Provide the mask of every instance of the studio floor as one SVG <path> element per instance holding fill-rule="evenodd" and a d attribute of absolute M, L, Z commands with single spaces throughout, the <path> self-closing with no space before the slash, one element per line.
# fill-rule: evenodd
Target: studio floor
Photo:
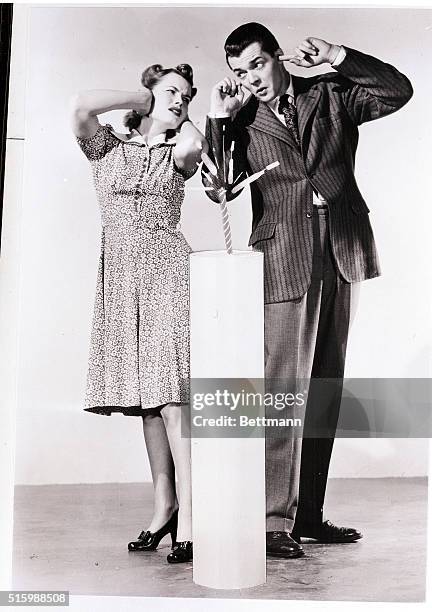
<path fill-rule="evenodd" d="M 267 583 L 262 586 L 236 591 L 213 590 L 194 584 L 192 580 L 192 564 L 170 565 L 165 560 L 171 546 L 169 536 L 162 541 L 157 551 L 150 553 L 127 553 L 127 542 L 135 538 L 150 519 L 152 508 L 152 488 L 150 484 L 117 484 L 16 486 L 15 495 L 13 588 L 19 590 L 45 589 L 68 590 L 75 595 L 104 595 L 221 598 L 417 602 L 425 600 L 426 553 L 427 478 L 390 478 L 386 479 L 334 479 L 329 481 L 325 514 L 334 523 L 358 528 L 365 537 L 355 544 L 335 545 L 304 543 L 305 554 L 304 558 L 291 560 L 267 559 Z"/>

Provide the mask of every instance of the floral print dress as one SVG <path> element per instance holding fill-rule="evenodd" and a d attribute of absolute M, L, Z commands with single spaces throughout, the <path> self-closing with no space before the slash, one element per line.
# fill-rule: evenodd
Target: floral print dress
<path fill-rule="evenodd" d="M 184 403 L 189 401 L 189 255 L 191 250 L 179 228 L 181 206 L 184 199 L 184 182 L 193 172 L 187 174 L 177 169 L 173 158 L 174 143 L 163 139 L 148 146 L 137 131 L 134 136 L 116 134 L 110 125 L 101 125 L 93 137 L 76 139 L 91 165 L 101 214 L 102 231 L 90 347 L 85 403 L 85 410 L 107 416 L 117 411 L 127 415 L 143 415 L 147 409 L 173 402 Z"/>

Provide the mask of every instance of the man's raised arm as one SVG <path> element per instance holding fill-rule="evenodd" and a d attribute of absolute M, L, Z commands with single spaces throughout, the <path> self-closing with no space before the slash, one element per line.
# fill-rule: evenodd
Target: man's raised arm
<path fill-rule="evenodd" d="M 241 86 L 233 79 L 227 77 L 213 87 L 211 97 L 211 106 L 206 125 L 206 138 L 209 145 L 208 154 L 214 165 L 210 170 L 204 163 L 202 169 L 202 180 L 209 198 L 218 203 L 224 193 L 228 202 L 238 196 L 241 190 L 233 194 L 231 190 L 233 183 L 237 177 L 246 178 L 246 170 L 247 164 L 244 152 L 241 149 L 241 143 L 235 136 L 234 118 L 243 104 L 244 94 Z"/>
<path fill-rule="evenodd" d="M 301 67 L 314 67 L 324 63 L 330 63 L 343 78 L 341 94 L 343 102 L 352 120 L 356 125 L 379 118 L 394 112 L 406 104 L 413 95 L 413 88 L 408 78 L 391 65 L 369 55 L 345 46 L 335 45 L 314 37 L 308 37 L 296 49 L 296 54 L 279 56 L 281 61 L 287 61 Z"/>

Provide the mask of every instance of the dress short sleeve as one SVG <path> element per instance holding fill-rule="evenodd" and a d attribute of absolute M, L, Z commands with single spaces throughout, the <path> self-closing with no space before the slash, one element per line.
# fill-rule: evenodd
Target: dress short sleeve
<path fill-rule="evenodd" d="M 194 168 L 188 169 L 189 170 L 179 168 L 175 163 L 174 161 L 175 168 L 178 173 L 182 175 L 185 180 L 186 180 L 192 177 L 197 171 L 198 167 L 196 165 Z"/>
<path fill-rule="evenodd" d="M 77 142 L 81 149 L 89 160 L 93 161 L 102 159 L 107 153 L 119 144 L 119 140 L 111 133 L 112 126 L 108 124 L 106 125 L 100 125 L 95 134 L 88 138 L 76 137 Z"/>

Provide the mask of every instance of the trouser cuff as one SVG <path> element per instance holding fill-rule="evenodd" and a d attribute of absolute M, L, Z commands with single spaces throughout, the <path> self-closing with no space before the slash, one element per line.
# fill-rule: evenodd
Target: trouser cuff
<path fill-rule="evenodd" d="M 273 531 L 284 531 L 288 533 L 292 532 L 294 525 L 294 519 L 285 519 L 281 517 L 272 517 L 266 520 L 266 532 Z"/>

